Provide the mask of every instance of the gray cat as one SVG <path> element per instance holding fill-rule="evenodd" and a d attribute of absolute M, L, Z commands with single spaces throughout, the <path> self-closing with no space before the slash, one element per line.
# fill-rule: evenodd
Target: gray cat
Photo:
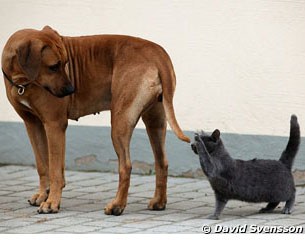
<path fill-rule="evenodd" d="M 255 159 L 248 161 L 233 159 L 225 148 L 220 136 L 220 132 L 217 128 L 210 136 L 201 131 L 201 134 L 195 134 L 195 142 L 191 144 L 193 151 L 198 154 L 201 166 L 203 171 L 208 178 L 209 182 L 215 193 L 216 203 L 215 212 L 208 218 L 213 219 L 218 219 L 228 200 L 233 199 L 249 202 L 268 202 L 267 206 L 259 211 L 262 213 L 272 212 L 277 207 L 279 203 L 285 201 L 286 203 L 281 213 L 287 214 L 291 214 L 295 199 L 295 189 L 294 180 L 291 171 L 292 165 L 300 144 L 300 130 L 296 115 L 292 114 L 290 122 L 290 135 L 288 143 L 279 160 L 280 161 L 270 160 L 263 160 Z"/>

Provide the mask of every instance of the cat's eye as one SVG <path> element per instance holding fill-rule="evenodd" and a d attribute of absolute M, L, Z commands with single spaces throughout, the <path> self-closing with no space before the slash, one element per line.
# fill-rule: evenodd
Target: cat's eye
<path fill-rule="evenodd" d="M 59 60 L 56 64 L 49 66 L 49 70 L 52 72 L 57 72 L 60 68 L 61 63 Z"/>

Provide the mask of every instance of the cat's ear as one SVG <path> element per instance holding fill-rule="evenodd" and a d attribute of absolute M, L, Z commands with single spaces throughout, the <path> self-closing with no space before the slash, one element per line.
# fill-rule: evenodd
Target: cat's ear
<path fill-rule="evenodd" d="M 220 132 L 217 128 L 216 131 L 215 129 L 211 136 L 213 139 L 214 141 L 215 139 L 215 142 L 219 140 L 220 138 Z"/>

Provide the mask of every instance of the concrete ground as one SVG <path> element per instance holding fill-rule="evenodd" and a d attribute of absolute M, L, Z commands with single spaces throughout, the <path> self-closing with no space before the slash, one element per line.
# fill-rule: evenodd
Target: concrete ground
<path fill-rule="evenodd" d="M 86 172 L 66 171 L 66 180 L 67 184 L 63 192 L 60 212 L 56 214 L 37 214 L 37 207 L 30 206 L 26 200 L 37 190 L 38 179 L 36 171 L 33 167 L 8 165 L 0 167 L 0 233 L 126 233 L 203 233 L 203 227 L 206 232 L 228 231 L 234 227 L 238 231 L 257 232 L 261 229 L 266 232 L 270 230 L 272 226 L 277 226 L 278 231 L 285 229 L 292 231 L 300 228 L 305 234 L 305 186 L 297 186 L 297 194 L 294 212 L 290 215 L 284 215 L 280 213 L 283 203 L 273 214 L 258 214 L 258 210 L 266 204 L 253 204 L 236 201 L 230 201 L 227 205 L 220 220 L 209 220 L 205 218 L 214 210 L 214 198 L 212 190 L 207 180 L 203 179 L 179 178 L 168 177 L 168 203 L 165 211 L 149 211 L 146 207 L 154 192 L 155 176 L 148 176 L 132 175 L 127 208 L 121 216 L 108 216 L 103 214 L 103 208 L 115 195 L 118 182 L 118 174 L 95 172 Z"/>

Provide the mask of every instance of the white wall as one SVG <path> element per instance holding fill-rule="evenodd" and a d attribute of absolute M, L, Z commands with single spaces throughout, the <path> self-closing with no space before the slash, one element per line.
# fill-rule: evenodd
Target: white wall
<path fill-rule="evenodd" d="M 276 135 L 288 135 L 290 113 L 298 114 L 304 134 L 305 126 L 305 0 L 258 0 L 254 1 L 246 0 L 174 0 L 170 1 L 156 0 L 152 1 L 134 0 L 54 0 L 50 1 L 28 0 L 0 0 L 0 20 L 1 24 L 0 39 L 1 50 L 9 36 L 17 30 L 24 28 L 35 28 L 40 29 L 45 25 L 49 25 L 58 30 L 59 34 L 72 36 L 105 33 L 113 33 L 133 35 L 152 40 L 163 46 L 171 56 L 177 74 L 177 87 L 174 102 L 178 121 L 183 129 L 192 130 L 203 128 L 208 131 L 218 128 L 225 132 Z M 3 81 L 0 81 L 0 121 L 21 121 L 6 99 Z M 96 117 L 81 118 L 78 124 L 89 125 L 109 125 L 109 113 L 103 113 Z M 144 127 L 141 122 L 137 127 Z"/>

